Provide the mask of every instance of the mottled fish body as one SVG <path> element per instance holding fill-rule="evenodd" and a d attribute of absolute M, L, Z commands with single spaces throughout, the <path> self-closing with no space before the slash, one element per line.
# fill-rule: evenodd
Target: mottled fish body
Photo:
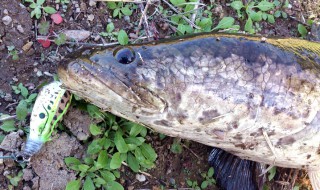
<path fill-rule="evenodd" d="M 221 34 L 201 34 L 184 38 L 123 47 L 114 47 L 102 49 L 87 49 L 72 58 L 67 60 L 59 68 L 59 76 L 68 90 L 117 115 L 142 124 L 165 134 L 193 140 L 208 145 L 221 148 L 242 158 L 284 167 L 308 169 L 314 188 L 319 189 L 320 150 L 320 44 L 299 39 L 262 39 L 258 37 Z"/>

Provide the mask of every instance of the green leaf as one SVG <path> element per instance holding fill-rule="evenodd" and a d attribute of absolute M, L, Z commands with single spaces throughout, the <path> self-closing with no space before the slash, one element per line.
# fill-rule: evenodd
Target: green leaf
<path fill-rule="evenodd" d="M 298 31 L 302 37 L 305 37 L 307 34 L 308 33 L 307 30 L 304 25 L 300 24 L 298 24 Z"/>
<path fill-rule="evenodd" d="M 115 181 L 111 181 L 109 182 L 108 182 L 106 186 L 105 185 L 106 190 L 124 190 L 123 186 L 119 183 Z"/>
<path fill-rule="evenodd" d="M 287 18 L 288 17 L 286 12 L 281 11 L 283 12 L 281 12 L 283 18 Z"/>
<path fill-rule="evenodd" d="M 114 174 L 107 170 L 101 170 L 99 171 L 103 179 L 107 182 L 114 181 L 116 179 L 114 175 Z"/>
<path fill-rule="evenodd" d="M 258 22 L 262 20 L 262 12 L 261 11 L 257 12 L 253 11 L 251 11 L 250 10 L 249 15 L 252 20 L 253 21 L 254 21 Z"/>
<path fill-rule="evenodd" d="M 136 158 L 139 162 L 141 162 L 145 160 L 145 158 L 142 153 L 141 149 L 140 149 L 138 146 L 135 150 L 134 154 Z"/>
<path fill-rule="evenodd" d="M 102 148 L 102 145 L 100 145 L 101 139 L 96 139 L 92 141 L 90 145 L 89 145 L 87 149 L 87 153 L 91 155 L 94 154 L 98 153 Z"/>
<path fill-rule="evenodd" d="M 254 33 L 253 25 L 252 18 L 251 20 L 250 16 L 246 22 L 245 27 L 245 31 L 246 31 L 252 34 L 253 33 Z"/>
<path fill-rule="evenodd" d="M 49 14 L 53 14 L 57 12 L 54 8 L 47 6 L 42 8 L 44 9 L 44 11 Z"/>
<path fill-rule="evenodd" d="M 84 172 L 86 172 L 90 167 L 89 166 L 84 164 L 82 164 L 78 165 L 78 167 L 79 171 Z"/>
<path fill-rule="evenodd" d="M 208 184 L 208 181 L 203 181 L 201 184 L 201 189 L 203 189 L 207 188 Z"/>
<path fill-rule="evenodd" d="M 138 146 L 139 146 L 146 140 L 142 137 L 127 137 L 129 138 L 125 138 L 125 142 L 128 144 L 134 144 Z"/>
<path fill-rule="evenodd" d="M 93 180 L 95 184 L 97 186 L 108 184 L 107 183 L 104 179 L 100 177 L 97 177 Z"/>
<path fill-rule="evenodd" d="M 132 10 L 130 10 L 128 6 L 123 7 L 121 8 L 121 12 L 125 15 L 128 16 L 132 15 Z"/>
<path fill-rule="evenodd" d="M 182 153 L 182 149 L 183 151 L 181 144 L 178 142 L 174 142 L 171 146 L 171 150 L 170 148 L 171 152 L 172 152 L 176 154 L 178 154 Z"/>
<path fill-rule="evenodd" d="M 38 7 L 37 6 L 34 10 L 36 18 L 39 19 L 41 16 L 41 9 Z"/>
<path fill-rule="evenodd" d="M 271 181 L 274 177 L 276 173 L 276 167 L 275 166 L 273 167 L 268 171 L 269 175 L 268 176 L 268 180 Z"/>
<path fill-rule="evenodd" d="M 295 185 L 293 189 L 294 190 L 299 190 L 300 188 L 300 186 L 299 185 Z"/>
<path fill-rule="evenodd" d="M 120 178 L 120 171 L 118 170 L 114 170 L 113 173 L 116 178 Z"/>
<path fill-rule="evenodd" d="M 87 176 L 85 181 L 83 185 L 83 190 L 91 190 L 95 189 L 94 183 L 93 183 L 92 179 L 88 176 Z"/>
<path fill-rule="evenodd" d="M 6 132 L 8 132 L 17 130 L 17 128 L 15 126 L 15 121 L 12 119 L 8 120 L 3 121 L 1 127 L 0 125 L 0 129 L 1 129 Z M 2 119 L 7 117 L 10 115 L 4 115 L 6 114 L 2 115 L 1 114 L 0 119 Z"/>
<path fill-rule="evenodd" d="M 78 159 L 74 157 L 66 157 L 64 160 L 66 164 L 68 167 L 72 165 L 77 165 L 81 164 L 81 161 Z"/>
<path fill-rule="evenodd" d="M 37 5 L 41 6 L 45 1 L 46 0 L 37 0 Z"/>
<path fill-rule="evenodd" d="M 282 11 L 278 10 L 274 13 L 274 17 L 276 17 L 277 18 L 281 16 L 281 12 Z"/>
<path fill-rule="evenodd" d="M 263 20 L 267 20 L 267 16 L 268 14 L 263 12 L 262 14 L 262 18 Z"/>
<path fill-rule="evenodd" d="M 105 139 L 105 141 L 103 145 L 104 149 L 106 149 L 106 150 L 110 147 L 112 142 L 111 141 L 110 139 Z"/>
<path fill-rule="evenodd" d="M 34 3 L 34 0 L 25 0 L 25 2 L 32 3 Z"/>
<path fill-rule="evenodd" d="M 55 44 L 57 44 L 59 46 L 65 44 L 66 42 L 67 37 L 66 34 L 62 33 L 60 33 L 57 38 L 54 39 Z"/>
<path fill-rule="evenodd" d="M 132 154 L 133 153 L 128 153 L 128 159 L 127 157 L 128 161 L 128 164 L 131 169 L 135 172 L 138 172 L 140 168 L 139 166 L 139 162 L 137 160 Z"/>
<path fill-rule="evenodd" d="M 88 104 L 87 107 L 87 112 L 89 113 L 90 117 L 95 118 L 103 119 L 103 112 L 102 114 L 100 110 L 97 106 L 90 104 Z"/>
<path fill-rule="evenodd" d="M 109 33 L 111 33 L 114 29 L 115 28 L 113 23 L 112 22 L 108 24 L 106 28 L 106 31 Z"/>
<path fill-rule="evenodd" d="M 149 160 L 151 161 L 155 161 L 157 157 L 157 155 L 153 148 L 152 148 L 150 144 L 143 143 L 140 147 L 141 149 L 142 154 Z"/>
<path fill-rule="evenodd" d="M 121 45 L 125 45 L 128 44 L 128 39 L 129 41 L 127 33 L 123 30 L 120 30 L 118 34 L 118 41 Z"/>
<path fill-rule="evenodd" d="M 210 18 L 202 18 L 200 22 L 198 24 L 199 28 L 200 26 L 202 30 L 208 32 L 211 30 L 212 24 L 212 19 Z"/>
<path fill-rule="evenodd" d="M 171 3 L 175 6 L 176 6 L 186 3 L 186 1 L 184 0 L 170 0 Z"/>
<path fill-rule="evenodd" d="M 263 1 L 259 3 L 256 7 L 257 7 L 262 11 L 266 11 L 270 10 L 274 8 L 274 4 L 267 1 Z"/>
<path fill-rule="evenodd" d="M 113 10 L 117 8 L 117 6 L 115 2 L 107 2 L 107 5 L 109 9 Z"/>
<path fill-rule="evenodd" d="M 38 94 L 37 93 L 33 93 L 31 94 L 30 94 L 27 100 L 26 99 L 27 103 L 29 103 L 33 102 L 36 98 Z"/>
<path fill-rule="evenodd" d="M 207 175 L 210 179 L 213 175 L 214 173 L 214 171 L 213 167 L 210 167 L 208 171 Z"/>
<path fill-rule="evenodd" d="M 65 190 L 79 190 L 81 185 L 81 181 L 79 179 L 77 180 L 73 180 L 69 182 L 68 183 L 66 186 Z"/>
<path fill-rule="evenodd" d="M 234 23 L 234 18 L 230 17 L 224 17 L 218 24 L 214 29 L 213 27 L 213 30 L 224 29 L 230 28 Z"/>
<path fill-rule="evenodd" d="M 95 136 L 98 135 L 102 134 L 101 128 L 99 127 L 95 124 L 91 123 L 89 127 L 90 133 Z"/>
<path fill-rule="evenodd" d="M 120 168 L 121 164 L 122 160 L 121 162 L 120 152 L 116 152 L 112 157 L 110 164 L 110 168 L 112 169 L 116 169 Z"/>
<path fill-rule="evenodd" d="M 28 91 L 26 87 L 24 87 L 22 83 L 19 83 L 18 88 L 20 89 L 21 93 L 21 95 L 25 98 L 27 98 L 28 94 Z"/>
<path fill-rule="evenodd" d="M 275 20 L 273 15 L 269 14 L 268 15 L 268 19 L 267 17 L 268 22 L 272 24 L 275 23 Z"/>
<path fill-rule="evenodd" d="M 107 152 L 103 150 L 104 151 L 100 151 L 97 162 L 97 167 L 98 167 L 102 168 L 106 166 L 108 161 L 108 157 Z"/>
<path fill-rule="evenodd" d="M 5 135 L 0 134 L 0 144 L 1 144 L 5 137 Z"/>
<path fill-rule="evenodd" d="M 113 13 L 113 17 L 115 17 L 119 15 L 119 11 L 120 11 L 118 8 L 114 10 Z"/>
<path fill-rule="evenodd" d="M 134 137 L 138 135 L 144 127 L 138 124 L 131 122 L 129 123 L 131 123 L 131 127 L 129 135 L 132 137 Z"/>
<path fill-rule="evenodd" d="M 150 169 L 154 167 L 155 166 L 154 162 L 153 162 L 149 160 L 142 160 L 144 161 L 140 162 L 140 165 L 145 168 L 148 169 Z"/>
<path fill-rule="evenodd" d="M 21 100 L 16 108 L 16 112 L 17 118 L 18 120 L 23 121 L 26 117 L 28 113 L 27 105 L 28 105 L 26 101 L 25 100 Z"/>
<path fill-rule="evenodd" d="M 121 153 L 124 153 L 128 152 L 128 147 L 122 136 L 122 133 L 119 131 L 117 131 L 115 135 L 114 142 L 118 151 Z"/>
<path fill-rule="evenodd" d="M 33 4 L 32 2 L 29 6 L 30 8 L 35 9 L 37 6 L 37 4 L 33 2 Z"/>
<path fill-rule="evenodd" d="M 185 25 L 183 24 L 178 24 L 177 30 L 183 34 L 185 34 L 186 30 Z"/>
<path fill-rule="evenodd" d="M 191 180 L 187 180 L 187 183 L 189 187 L 192 187 L 193 182 Z"/>
<path fill-rule="evenodd" d="M 48 21 L 42 21 L 39 25 L 39 33 L 42 35 L 47 35 L 48 34 L 50 25 Z"/>
<path fill-rule="evenodd" d="M 230 4 L 233 9 L 238 10 L 239 10 L 245 6 L 243 5 L 242 1 L 235 1 Z"/>

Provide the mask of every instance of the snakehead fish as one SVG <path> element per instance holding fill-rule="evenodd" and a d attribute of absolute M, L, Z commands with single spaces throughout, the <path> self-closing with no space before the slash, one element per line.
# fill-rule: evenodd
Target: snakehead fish
<path fill-rule="evenodd" d="M 144 125 L 164 134 L 188 139 L 222 149 L 243 159 L 279 166 L 293 168 L 303 168 L 307 170 L 314 189 L 320 190 L 320 44 L 299 39 L 266 38 L 228 34 L 199 34 L 193 36 L 143 44 L 97 49 L 84 49 L 64 61 L 58 69 L 58 73 L 64 86 L 73 93 L 116 115 Z"/>

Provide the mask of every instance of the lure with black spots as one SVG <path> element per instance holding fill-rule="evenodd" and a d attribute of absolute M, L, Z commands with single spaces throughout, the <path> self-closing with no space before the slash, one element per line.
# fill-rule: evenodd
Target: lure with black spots
<path fill-rule="evenodd" d="M 30 125 L 30 132 L 25 148 L 22 153 L 23 160 L 29 160 L 30 157 L 39 151 L 44 143 L 50 140 L 51 135 L 56 126 L 58 122 L 63 116 L 66 112 L 70 104 L 72 96 L 69 92 L 61 88 L 61 82 L 55 81 L 43 87 L 38 96 L 36 100 L 32 111 Z"/>

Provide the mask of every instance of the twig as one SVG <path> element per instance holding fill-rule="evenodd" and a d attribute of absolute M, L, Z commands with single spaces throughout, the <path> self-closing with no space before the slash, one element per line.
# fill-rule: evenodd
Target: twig
<path fill-rule="evenodd" d="M 197 157 L 197 159 L 201 160 L 201 158 L 194 152 L 184 144 L 181 145 L 188 150 L 196 157 Z"/>
<path fill-rule="evenodd" d="M 142 22 L 143 18 L 145 22 L 145 27 L 147 31 L 146 33 L 148 38 L 149 38 L 149 32 L 150 34 L 148 27 L 147 17 L 146 16 L 149 5 L 151 4 L 151 0 L 148 0 L 146 5 L 143 11 L 142 12 L 142 16 L 141 14 L 140 20 L 138 26 L 137 32 L 136 33 L 137 37 L 139 35 L 139 31 L 141 27 Z M 143 5 L 141 4 L 140 4 L 141 6 Z"/>
<path fill-rule="evenodd" d="M 0 122 L 2 122 L 8 120 L 15 119 L 16 117 L 16 115 L 11 115 L 13 116 L 9 116 L 2 118 L 0 118 Z"/>
<path fill-rule="evenodd" d="M 10 107 L 19 103 L 20 102 L 13 102 L 15 103 L 11 103 L 7 105 L 5 109 L 9 108 Z"/>
<path fill-rule="evenodd" d="M 107 47 L 117 45 L 119 45 L 119 42 L 115 42 L 104 44 L 96 44 L 92 43 L 76 42 L 65 42 L 65 44 L 80 45 L 88 46 L 103 47 Z M 37 40 L 41 39 L 45 39 L 51 41 L 52 42 L 54 42 L 54 40 L 48 39 L 45 37 L 47 36 L 38 36 Z M 144 39 L 148 38 L 144 36 L 143 37 L 139 37 L 138 40 Z M 133 39 L 135 40 L 129 40 L 130 42 L 134 42 L 138 39 Z"/>
<path fill-rule="evenodd" d="M 193 22 L 194 24 L 196 16 L 197 12 L 198 11 L 194 11 L 194 12 L 191 17 L 191 22 Z M 198 9 L 199 5 L 199 1 L 201 0 L 198 0 L 195 5 L 194 8 L 194 10 Z"/>
<path fill-rule="evenodd" d="M 192 27 L 196 28 L 197 29 L 201 29 L 201 28 L 197 26 L 191 21 L 186 17 L 183 15 L 182 14 L 182 18 L 187 21 L 190 25 Z M 165 0 L 161 0 L 168 5 L 172 10 L 178 14 L 180 14 L 180 12 L 173 6 Z"/>

